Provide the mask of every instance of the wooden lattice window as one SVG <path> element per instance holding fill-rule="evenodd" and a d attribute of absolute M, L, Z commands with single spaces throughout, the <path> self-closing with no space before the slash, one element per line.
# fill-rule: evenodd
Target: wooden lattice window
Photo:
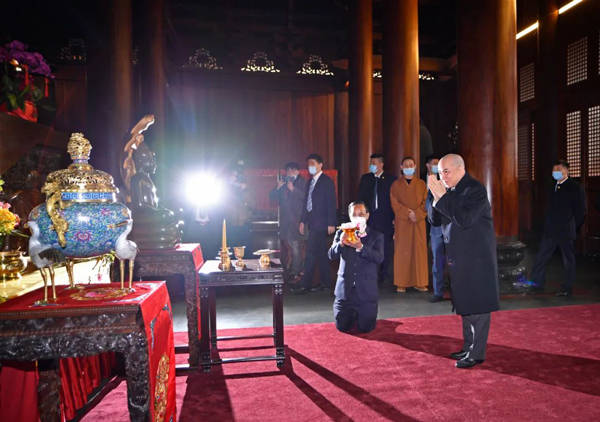
<path fill-rule="evenodd" d="M 531 180 L 535 182 L 535 123 L 531 123 L 531 146 L 530 150 L 531 158 L 530 163 L 531 161 Z"/>
<path fill-rule="evenodd" d="M 520 68 L 519 75 L 519 86 L 520 90 L 519 99 L 520 102 L 525 102 L 534 98 L 535 98 L 535 72 L 534 63 L 531 63 Z"/>
<path fill-rule="evenodd" d="M 518 129 L 518 180 L 524 181 L 530 180 L 530 158 L 529 154 L 530 150 L 529 145 L 529 129 L 528 125 L 521 125 Z"/>
<path fill-rule="evenodd" d="M 570 164 L 570 168 L 569 172 L 572 177 L 581 177 L 581 111 L 574 111 L 566 114 L 566 146 L 567 160 Z"/>
<path fill-rule="evenodd" d="M 595 176 L 600 176 L 600 105 L 598 106 L 590 107 L 588 110 L 588 176 L 592 177 Z"/>
<path fill-rule="evenodd" d="M 567 86 L 587 79 L 587 48 L 588 38 L 585 37 L 568 45 L 567 52 Z"/>

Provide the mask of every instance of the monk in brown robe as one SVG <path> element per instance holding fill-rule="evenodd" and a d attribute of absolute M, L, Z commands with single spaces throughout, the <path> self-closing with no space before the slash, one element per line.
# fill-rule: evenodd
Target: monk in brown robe
<path fill-rule="evenodd" d="M 404 293 L 408 287 L 414 287 L 418 290 L 424 292 L 428 291 L 428 262 L 426 232 L 426 207 L 427 187 L 424 181 L 416 177 L 416 163 L 412 157 L 405 157 L 402 162 L 403 176 L 399 178 L 392 184 L 390 193 L 391 203 L 395 216 L 394 283 L 397 287 L 397 293 Z"/>

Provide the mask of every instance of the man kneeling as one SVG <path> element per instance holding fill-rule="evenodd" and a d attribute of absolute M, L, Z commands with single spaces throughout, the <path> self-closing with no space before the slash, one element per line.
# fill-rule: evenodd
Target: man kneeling
<path fill-rule="evenodd" d="M 351 222 L 359 228 L 356 232 L 356 239 L 352 239 L 342 230 L 338 230 L 328 253 L 330 260 L 340 259 L 338 274 L 335 289 L 335 300 L 333 306 L 336 328 L 343 332 L 349 332 L 356 324 L 359 332 L 369 332 L 375 328 L 378 308 L 378 268 L 384 258 L 384 234 L 366 226 L 369 215 L 368 210 L 365 203 L 358 201 L 350 204 L 348 210 Z"/>

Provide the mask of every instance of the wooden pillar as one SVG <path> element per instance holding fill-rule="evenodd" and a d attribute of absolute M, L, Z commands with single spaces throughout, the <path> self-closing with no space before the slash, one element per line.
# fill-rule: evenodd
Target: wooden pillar
<path fill-rule="evenodd" d="M 518 217 L 517 148 L 516 137 L 517 127 L 516 48 L 516 0 L 461 0 L 459 4 L 457 40 L 459 101 L 458 106 L 459 136 L 459 150 L 465 159 L 468 172 L 483 183 L 487 189 L 492 207 L 496 233 L 500 237 L 516 237 L 518 233 Z"/>
<path fill-rule="evenodd" d="M 348 91 L 336 91 L 334 95 L 334 154 L 336 166 L 338 173 L 338 206 L 343 212 L 349 202 L 353 199 L 350 190 L 349 184 L 351 177 L 355 177 L 355 174 L 351 175 L 350 161 L 348 141 Z"/>
<path fill-rule="evenodd" d="M 373 38 L 372 27 L 373 23 L 372 16 L 372 0 L 351 0 L 350 15 L 351 19 L 350 34 L 350 50 L 349 71 L 350 75 L 349 88 L 349 120 L 350 156 L 352 164 L 349 183 L 350 195 L 355 196 L 358 191 L 358 184 L 360 175 L 368 171 L 369 157 L 373 152 L 373 129 L 372 125 L 373 117 L 373 84 L 372 77 L 373 71 L 372 58 L 373 54 L 372 50 Z"/>
<path fill-rule="evenodd" d="M 384 5 L 383 68 L 383 146 L 387 170 L 398 175 L 401 174 L 401 161 L 404 156 L 413 156 L 418 166 L 421 161 L 419 157 L 419 82 L 418 74 L 419 70 L 418 28 L 418 0 L 386 0 Z"/>
<path fill-rule="evenodd" d="M 166 179 L 166 164 L 169 160 L 165 136 L 166 130 L 166 89 L 167 85 L 166 70 L 166 52 L 164 23 L 165 15 L 165 0 L 150 0 L 144 5 L 143 34 L 142 44 L 140 49 L 142 80 L 141 110 L 139 110 L 139 117 L 145 114 L 154 114 L 155 122 L 147 136 L 159 162 L 157 174 L 159 180 L 158 189 L 167 189 L 164 183 Z"/>
<path fill-rule="evenodd" d="M 548 185 L 552 168 L 553 162 L 558 159 L 559 127 L 560 123 L 558 94 L 559 90 L 559 54 L 557 42 L 558 0 L 542 0 L 540 4 L 538 22 L 538 56 L 535 65 L 536 69 L 535 76 L 535 95 L 538 106 L 535 115 L 535 129 L 537 141 L 535 147 L 535 179 L 533 197 L 533 215 L 542 215 L 546 206 Z M 543 219 L 534 219 L 534 227 L 536 231 L 542 229 Z"/>
<path fill-rule="evenodd" d="M 108 139 L 103 149 L 107 156 L 105 170 L 116 176 L 119 172 L 119 153 L 124 137 L 132 123 L 133 100 L 132 81 L 132 8 L 131 0 L 112 0 L 109 14 L 109 74 L 110 72 L 108 99 L 108 107 L 110 123 L 105 135 Z"/>

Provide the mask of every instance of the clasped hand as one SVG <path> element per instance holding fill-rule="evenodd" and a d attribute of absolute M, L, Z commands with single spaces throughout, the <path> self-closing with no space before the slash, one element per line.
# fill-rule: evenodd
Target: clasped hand
<path fill-rule="evenodd" d="M 437 179 L 437 175 L 428 175 L 428 188 L 431 192 L 433 196 L 435 201 L 439 201 L 446 193 L 446 189 L 442 181 Z"/>
<path fill-rule="evenodd" d="M 346 232 L 342 232 L 340 240 L 341 244 L 347 246 L 352 247 L 356 249 L 360 249 L 364 246 L 363 245 L 361 241 L 359 237 L 356 242 L 350 242 L 347 237 Z"/>

